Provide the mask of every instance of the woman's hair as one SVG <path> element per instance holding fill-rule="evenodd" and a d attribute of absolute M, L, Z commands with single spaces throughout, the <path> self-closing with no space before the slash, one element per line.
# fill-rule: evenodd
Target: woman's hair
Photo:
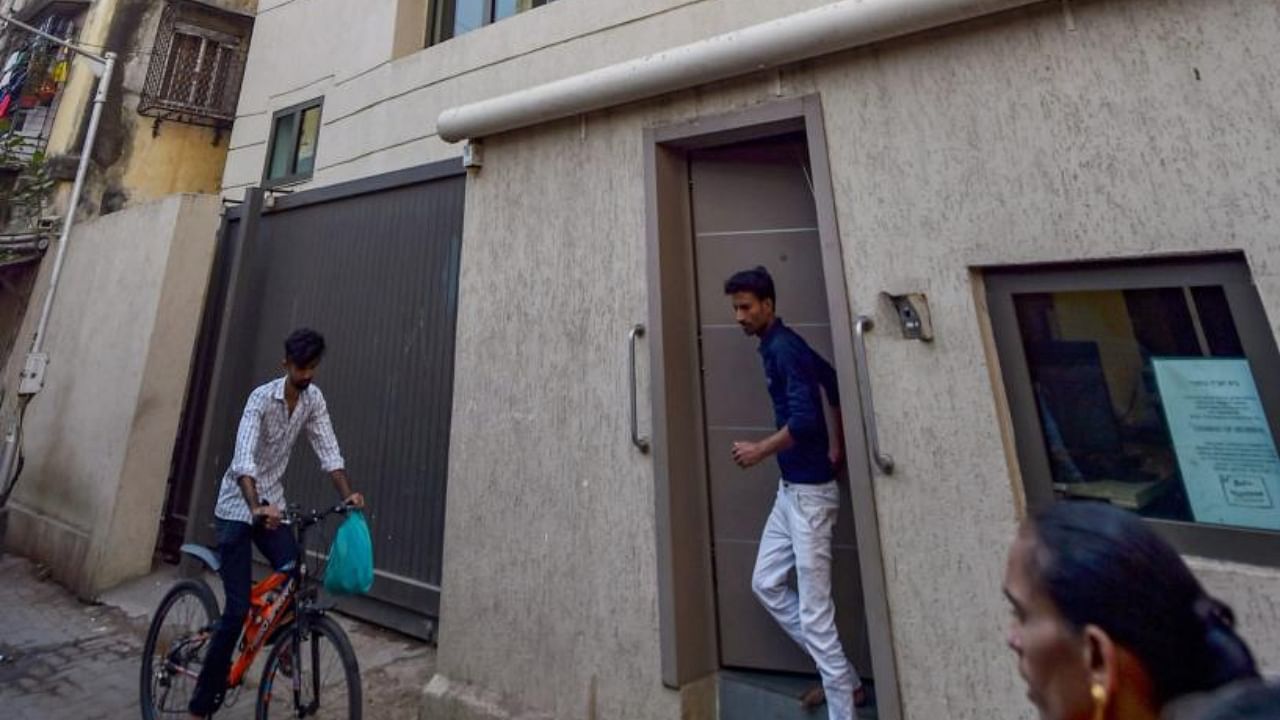
<path fill-rule="evenodd" d="M 1030 527 L 1037 546 L 1029 570 L 1069 624 L 1081 631 L 1087 624 L 1099 627 L 1115 642 L 1133 653 L 1149 673 L 1159 706 L 1183 694 L 1211 690 L 1235 680 L 1259 676 L 1251 650 L 1234 630 L 1234 616 L 1229 607 L 1209 596 L 1175 550 L 1137 516 L 1102 502 L 1059 502 L 1033 517 Z"/>

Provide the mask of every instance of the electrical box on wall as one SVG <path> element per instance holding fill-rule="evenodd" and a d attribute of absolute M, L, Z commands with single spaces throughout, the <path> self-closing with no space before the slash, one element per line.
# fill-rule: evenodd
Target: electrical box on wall
<path fill-rule="evenodd" d="M 897 316 L 904 339 L 915 340 L 926 342 L 933 341 L 934 335 L 927 298 L 924 293 L 908 293 L 897 295 L 889 293 L 882 293 L 883 297 L 889 301 Z"/>
<path fill-rule="evenodd" d="M 27 355 L 25 363 L 20 375 L 19 386 L 19 394 L 24 396 L 35 395 L 43 389 L 45 373 L 48 365 L 49 357 L 46 353 L 32 353 Z"/>
<path fill-rule="evenodd" d="M 482 167 L 483 161 L 483 147 L 478 141 L 469 141 L 464 144 L 462 151 L 462 155 L 463 167 L 469 169 Z"/>

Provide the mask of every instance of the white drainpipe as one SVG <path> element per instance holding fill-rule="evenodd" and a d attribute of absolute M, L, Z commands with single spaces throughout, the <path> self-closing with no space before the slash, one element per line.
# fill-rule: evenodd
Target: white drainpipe
<path fill-rule="evenodd" d="M 1039 0 L 844 0 L 643 57 L 501 96 L 444 110 L 437 120 L 437 132 L 447 143 L 482 137 L 631 102 L 850 49 L 1043 1 Z"/>
<path fill-rule="evenodd" d="M 106 52 L 100 55 L 83 50 L 76 42 L 57 37 L 20 21 L 7 12 L 0 10 L 0 27 L 11 24 L 65 48 L 93 62 L 100 72 L 84 141 L 50 276 L 40 316 L 29 353 L 19 378 L 18 393 L 20 397 L 16 419 L 0 441 L 0 511 L 3 511 L 16 484 L 20 462 L 24 415 L 30 399 L 43 388 L 48 359 L 44 346 L 49 320 L 88 171 L 101 117 L 117 60 L 116 52 Z M 0 515 L 0 530 L 4 529 L 4 516 Z"/>

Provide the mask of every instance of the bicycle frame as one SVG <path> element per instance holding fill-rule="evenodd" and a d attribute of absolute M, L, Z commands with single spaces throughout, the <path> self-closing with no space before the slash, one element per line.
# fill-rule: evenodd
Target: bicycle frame
<path fill-rule="evenodd" d="M 231 689 L 239 686 L 262 648 L 275 637 L 278 631 L 292 622 L 297 622 L 303 630 L 313 610 L 303 589 L 307 576 L 306 535 L 310 527 L 324 520 L 328 515 L 344 513 L 348 508 L 342 504 L 326 510 L 301 513 L 293 509 L 287 510 L 285 523 L 296 528 L 294 534 L 298 555 L 292 567 L 287 572 L 275 571 L 251 587 L 250 611 L 245 620 L 238 653 L 229 672 L 227 688 Z M 291 633 L 295 658 L 299 657 L 301 633 Z M 294 677 L 295 692 L 301 692 L 300 677 Z"/>
<path fill-rule="evenodd" d="M 252 587 L 250 599 L 250 611 L 245 620 L 237 656 L 229 672 L 227 688 L 236 687 L 242 682 L 258 653 L 280 628 L 286 625 L 290 614 L 285 611 L 292 602 L 300 583 L 299 579 L 287 573 L 275 571 Z"/>
<path fill-rule="evenodd" d="M 264 647 L 276 646 L 270 661 L 276 664 L 263 673 L 266 698 L 270 697 L 269 683 L 278 670 L 291 679 L 293 706 L 298 718 L 314 714 L 320 704 L 321 672 L 306 670 L 320 666 L 319 643 L 307 642 L 312 655 L 304 656 L 304 641 L 315 636 L 317 622 L 323 635 L 340 634 L 339 653 L 348 681 L 355 666 L 348 639 L 324 617 L 324 610 L 318 603 L 318 586 L 308 573 L 307 536 L 310 528 L 324 521 L 330 514 L 342 514 L 351 508 L 340 504 L 326 510 L 301 511 L 296 504 L 284 509 L 282 523 L 289 528 L 297 547 L 297 558 L 291 566 L 274 572 L 250 587 L 249 607 L 227 676 L 226 691 L 238 692 L 256 658 Z M 157 709 L 163 714 L 181 711 L 167 705 L 173 678 L 181 677 L 198 682 L 201 659 L 218 624 L 214 621 L 175 637 L 164 633 L 166 615 L 183 597 L 197 600 L 211 621 L 217 614 L 217 598 L 203 580 L 182 580 L 166 595 L 151 624 L 145 644 L 141 692 L 144 700 L 144 717 L 153 717 Z M 214 551 L 201 545 L 183 545 L 183 551 L 216 570 L 220 563 Z M 303 707 L 303 676 L 311 677 L 310 703 Z M 233 702 L 234 694 L 225 696 Z"/>

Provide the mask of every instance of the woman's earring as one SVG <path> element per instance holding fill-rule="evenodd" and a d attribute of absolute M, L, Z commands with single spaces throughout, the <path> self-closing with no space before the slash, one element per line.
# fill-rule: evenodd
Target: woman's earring
<path fill-rule="evenodd" d="M 1091 693 L 1094 703 L 1094 709 L 1093 720 L 1104 720 L 1108 697 L 1107 689 L 1100 683 L 1095 682 L 1091 687 Z"/>

